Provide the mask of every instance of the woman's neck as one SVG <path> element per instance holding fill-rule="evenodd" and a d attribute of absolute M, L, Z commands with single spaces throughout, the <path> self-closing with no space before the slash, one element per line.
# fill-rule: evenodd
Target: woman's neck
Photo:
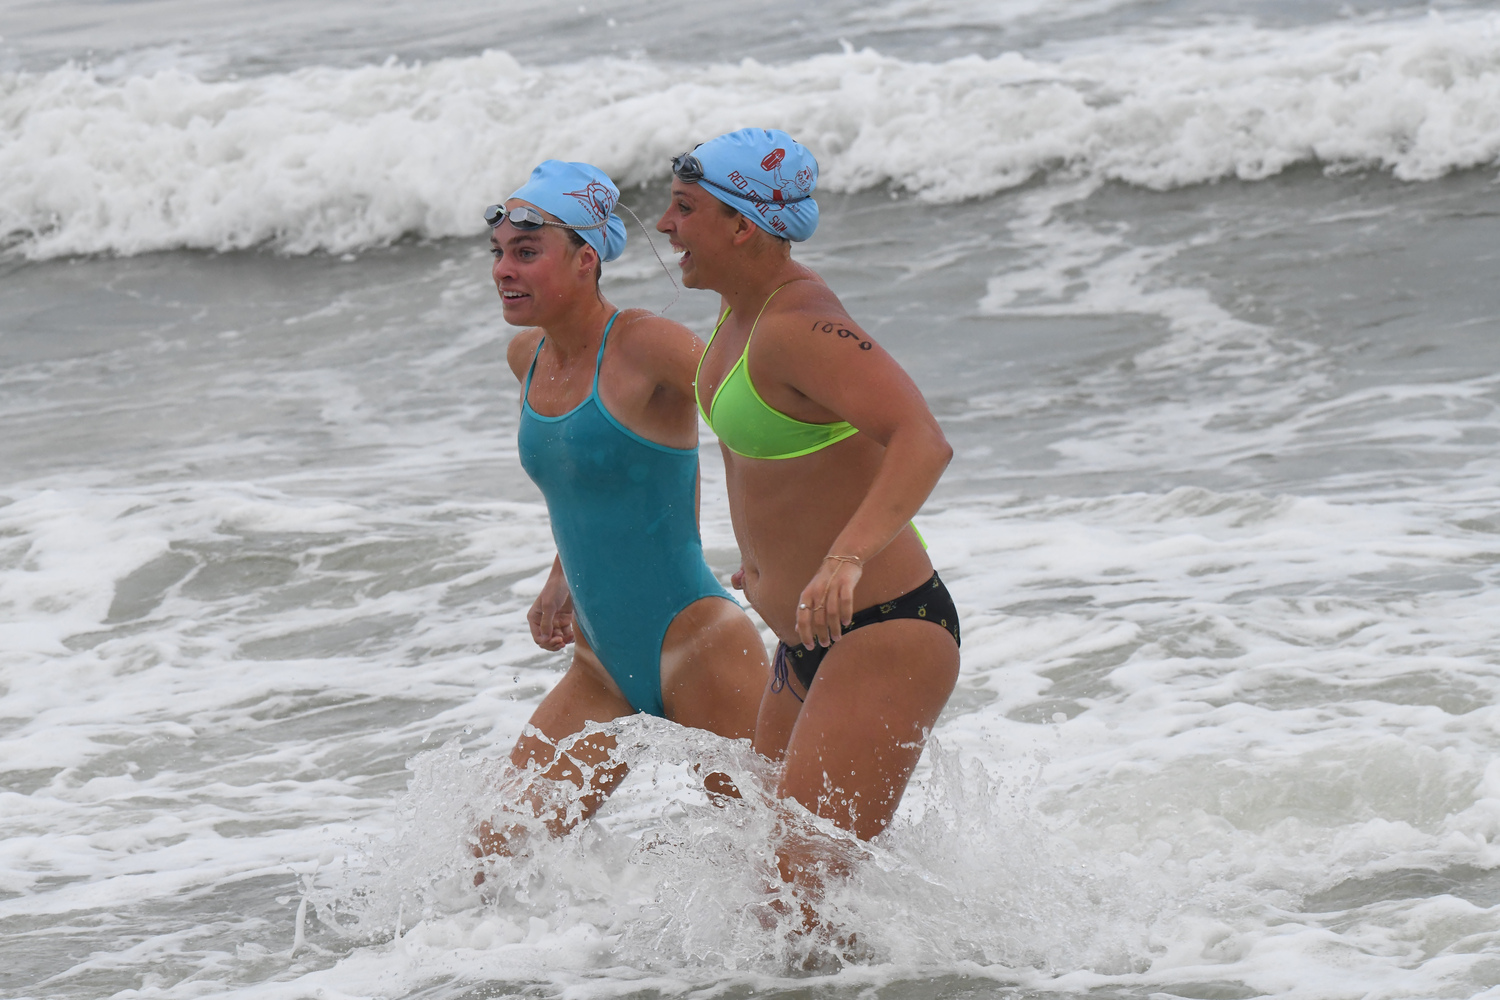
<path fill-rule="evenodd" d="M 560 315 L 553 318 L 541 327 L 547 344 L 564 362 L 579 353 L 596 352 L 603 335 L 603 331 L 608 319 L 616 310 L 602 295 L 595 295 L 574 304 Z"/>
<path fill-rule="evenodd" d="M 767 260 L 754 260 L 746 266 L 737 266 L 728 272 L 722 287 L 716 288 L 735 315 L 756 315 L 773 291 L 791 281 L 810 276 L 812 272 L 786 255 L 779 259 Z"/>

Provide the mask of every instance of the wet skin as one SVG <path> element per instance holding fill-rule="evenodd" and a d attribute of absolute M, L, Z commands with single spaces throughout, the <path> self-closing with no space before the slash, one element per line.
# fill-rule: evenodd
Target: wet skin
<path fill-rule="evenodd" d="M 763 754 L 786 761 L 777 792 L 867 839 L 889 824 L 921 751 L 922 742 L 952 692 L 958 673 L 957 644 L 942 626 L 915 620 L 887 621 L 841 636 L 853 611 L 895 598 L 930 579 L 933 568 L 910 524 L 953 453 L 916 387 L 892 358 L 850 316 L 817 274 L 791 259 L 788 245 L 771 237 L 694 184 L 674 180 L 670 203 L 657 225 L 681 255 L 683 284 L 718 291 L 731 311 L 704 359 L 696 391 L 705 410 L 740 354 L 763 307 L 748 359 L 750 379 L 768 406 L 811 424 L 848 420 L 861 432 L 811 455 L 769 461 L 738 456 L 722 445 L 733 523 L 743 559 L 742 584 L 753 606 L 784 643 L 833 644 L 808 692 L 794 678 L 780 693 L 765 688 L 754 743 Z M 780 850 L 783 877 L 805 882 L 809 856 L 792 838 Z"/>

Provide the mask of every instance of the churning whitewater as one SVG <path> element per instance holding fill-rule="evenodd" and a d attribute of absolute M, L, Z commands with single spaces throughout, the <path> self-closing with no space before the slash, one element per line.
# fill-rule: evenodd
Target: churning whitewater
<path fill-rule="evenodd" d="M 172 67 L 137 73 L 78 65 L 0 74 L 0 234 L 31 259 L 104 252 L 131 254 L 182 247 L 225 251 L 269 244 L 290 253 L 343 252 L 414 236 L 433 238 L 477 235 L 474 207 L 518 186 L 534 164 L 558 149 L 606 169 L 623 187 L 663 179 L 671 155 L 746 121 L 773 121 L 817 145 L 824 191 L 851 192 L 888 187 L 945 203 L 990 197 L 1051 171 L 1160 189 L 1230 178 L 1261 179 L 1303 162 L 1344 170 L 1374 167 L 1414 182 L 1493 162 L 1500 154 L 1500 15 L 1466 11 L 1445 16 L 1275 30 L 1214 27 L 1148 29 L 1026 53 L 936 61 L 898 58 L 852 47 L 784 64 L 668 62 L 610 57 L 575 64 L 528 66 L 506 51 L 350 68 L 311 67 L 239 80 Z"/>

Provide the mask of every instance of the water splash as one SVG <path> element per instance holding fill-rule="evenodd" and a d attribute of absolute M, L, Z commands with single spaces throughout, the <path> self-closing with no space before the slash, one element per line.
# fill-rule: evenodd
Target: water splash
<path fill-rule="evenodd" d="M 1039 760 L 1029 760 L 1013 775 L 1001 776 L 936 744 L 929 746 L 930 772 L 889 831 L 867 844 L 768 794 L 776 770 L 747 747 L 640 715 L 602 728 L 616 739 L 631 774 L 598 816 L 560 837 L 530 836 L 513 855 L 476 862 L 470 852 L 480 819 L 526 820 L 495 801 L 515 779 L 514 770 L 486 754 L 466 752 L 455 742 L 411 760 L 411 786 L 401 800 L 393 835 L 354 846 L 347 863 L 317 886 L 311 898 L 320 920 L 356 941 L 389 941 L 403 913 L 420 939 L 478 950 L 520 948 L 579 972 L 619 964 L 667 975 L 689 969 L 785 975 L 855 964 L 952 967 L 966 963 L 1056 974 L 1081 967 L 1112 975 L 1142 970 L 1149 959 L 1148 930 L 1157 914 L 1170 906 L 1174 885 L 1145 891 L 1134 872 L 1108 863 L 1107 852 L 1082 847 L 1037 807 Z M 826 877 L 821 891 L 787 886 L 776 873 L 776 845 L 787 835 L 820 836 L 827 870 L 848 870 L 849 878 Z M 713 770 L 729 775 L 744 797 L 727 801 L 704 792 L 701 776 Z M 485 882 L 475 889 L 472 876 L 482 869 Z"/>

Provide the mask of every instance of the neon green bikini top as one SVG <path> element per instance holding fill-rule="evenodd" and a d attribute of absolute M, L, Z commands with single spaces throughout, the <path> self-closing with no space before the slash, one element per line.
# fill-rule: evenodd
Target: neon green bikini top
<path fill-rule="evenodd" d="M 761 459 L 788 459 L 813 453 L 858 433 L 857 429 L 846 421 L 821 424 L 803 422 L 781 413 L 763 400 L 751 381 L 748 369 L 748 354 L 755 329 L 769 302 L 784 285 L 771 292 L 752 326 L 743 352 L 714 394 L 707 411 L 703 410 L 700 397 L 699 407 L 706 421 L 722 443 L 737 455 Z M 727 307 L 715 327 L 697 368 L 700 377 L 703 360 L 730 312 Z M 694 390 L 697 396 L 697 379 L 695 375 Z"/>

